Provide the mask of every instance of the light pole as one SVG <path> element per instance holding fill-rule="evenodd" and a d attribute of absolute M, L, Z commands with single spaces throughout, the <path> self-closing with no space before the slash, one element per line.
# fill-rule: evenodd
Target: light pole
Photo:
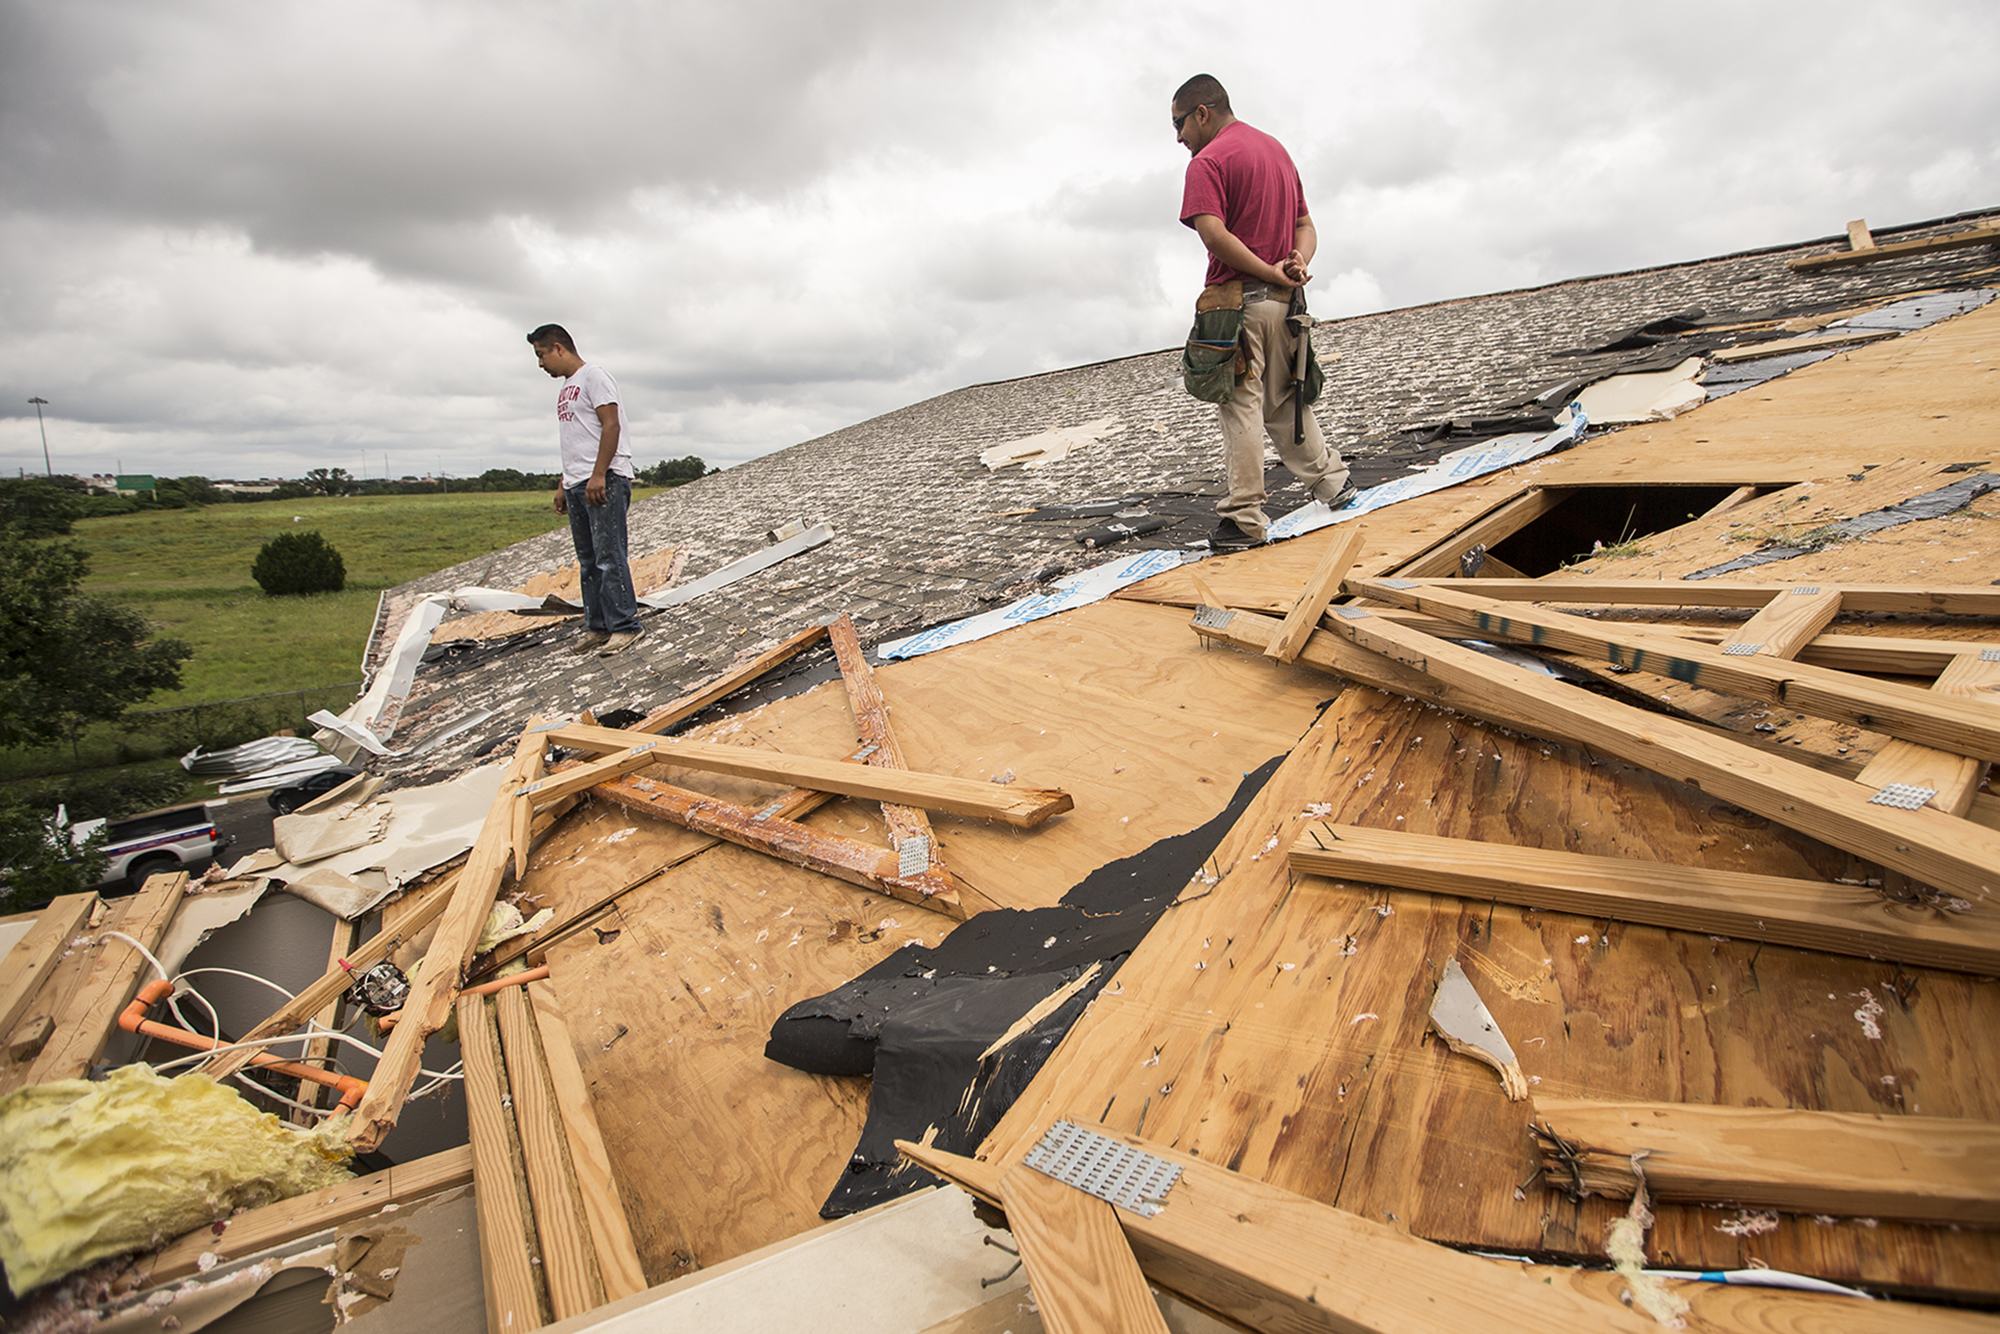
<path fill-rule="evenodd" d="M 47 405 L 48 401 L 38 396 L 31 397 L 28 401 L 37 407 L 37 415 L 45 457 L 45 473 L 52 478 L 52 468 L 46 438 L 46 430 L 41 411 L 42 407 Z"/>

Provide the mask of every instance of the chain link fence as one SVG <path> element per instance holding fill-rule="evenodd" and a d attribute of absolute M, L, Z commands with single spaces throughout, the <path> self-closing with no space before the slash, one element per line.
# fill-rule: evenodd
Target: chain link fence
<path fill-rule="evenodd" d="M 127 713 L 121 725 L 135 743 L 138 736 L 150 736 L 179 751 L 197 748 L 214 750 L 252 740 L 289 728 L 305 736 L 315 729 L 308 716 L 324 708 L 337 712 L 353 702 L 363 682 L 354 682 Z"/>

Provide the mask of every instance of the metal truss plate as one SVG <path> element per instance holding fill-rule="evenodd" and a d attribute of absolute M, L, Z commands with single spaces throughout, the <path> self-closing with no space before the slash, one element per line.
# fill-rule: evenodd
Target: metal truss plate
<path fill-rule="evenodd" d="M 1822 591 L 1820 586 L 1794 586 L 1789 589 L 1790 595 L 1817 595 Z"/>
<path fill-rule="evenodd" d="M 1064 1120 L 1054 1124 L 1025 1158 L 1026 1165 L 1056 1180 L 1116 1206 L 1149 1218 L 1159 1213 L 1182 1171 L 1180 1166 Z"/>
<path fill-rule="evenodd" d="M 1199 626 L 1218 629 L 1226 627 L 1233 618 L 1235 613 L 1233 609 L 1212 607 L 1204 605 L 1194 609 L 1193 623 Z"/>
<path fill-rule="evenodd" d="M 1394 578 L 1384 578 L 1377 581 L 1386 587 L 1401 590 L 1416 588 L 1420 586 L 1416 581 Z"/>
<path fill-rule="evenodd" d="M 930 866 L 930 839 L 920 835 L 902 840 L 898 847 L 898 875 L 903 879 L 923 874 Z"/>
<path fill-rule="evenodd" d="M 2000 648 L 1985 648 L 1980 651 L 1979 659 L 1983 662 L 2000 662 Z"/>
<path fill-rule="evenodd" d="M 1761 642 L 1753 643 L 1732 643 L 1724 645 L 1722 649 L 1723 654 L 1731 656 L 1754 656 L 1760 652 L 1763 646 Z"/>
<path fill-rule="evenodd" d="M 1913 810 L 1921 808 L 1936 795 L 1937 789 L 1901 783 L 1892 783 L 1884 786 L 1869 798 L 1870 803 L 1902 809 Z"/>
<path fill-rule="evenodd" d="M 1370 617 L 1371 613 L 1365 609 L 1352 606 L 1336 606 L 1329 608 L 1335 615 L 1347 620 L 1357 620 Z"/>

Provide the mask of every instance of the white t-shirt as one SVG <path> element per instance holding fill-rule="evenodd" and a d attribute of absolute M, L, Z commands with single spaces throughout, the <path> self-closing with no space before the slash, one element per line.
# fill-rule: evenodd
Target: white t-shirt
<path fill-rule="evenodd" d="M 587 363 L 561 385 L 557 402 L 563 486 L 568 487 L 587 481 L 594 470 L 603 428 L 595 409 L 606 404 L 616 405 L 620 430 L 618 446 L 608 470 L 629 478 L 634 475 L 626 419 L 613 376 L 597 365 Z"/>

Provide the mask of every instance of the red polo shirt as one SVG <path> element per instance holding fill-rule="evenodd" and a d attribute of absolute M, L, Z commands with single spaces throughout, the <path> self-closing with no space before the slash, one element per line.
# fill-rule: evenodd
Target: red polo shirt
<path fill-rule="evenodd" d="M 1298 172 L 1284 147 L 1275 139 L 1238 120 L 1226 126 L 1190 160 L 1187 170 L 1180 219 L 1192 228 L 1192 218 L 1205 213 L 1220 217 L 1227 229 L 1259 257 L 1275 265 L 1294 250 L 1297 219 L 1309 215 Z M 1246 277 L 1211 254 L 1206 281 L 1210 285 Z"/>

